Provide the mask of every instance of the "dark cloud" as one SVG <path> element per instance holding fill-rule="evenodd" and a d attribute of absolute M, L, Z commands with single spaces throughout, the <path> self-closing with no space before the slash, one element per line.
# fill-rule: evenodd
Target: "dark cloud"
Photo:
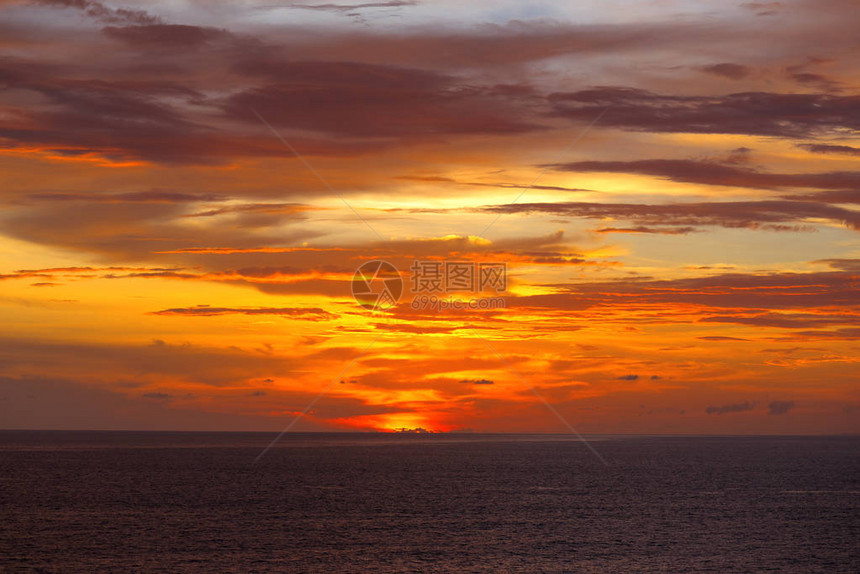
<path fill-rule="evenodd" d="M 769 413 L 767 414 L 772 415 L 779 415 L 786 414 L 796 406 L 794 401 L 774 401 L 768 404 Z"/>
<path fill-rule="evenodd" d="M 41 244 L 59 246 L 69 249 L 102 254 L 124 261 L 130 258 L 138 261 L 151 258 L 153 252 L 167 252 L 207 245 L 229 244 L 238 249 L 257 247 L 261 245 L 290 245 L 321 235 L 322 230 L 288 230 L 285 226 L 299 223 L 303 218 L 287 210 L 280 213 L 240 213 L 230 225 L 188 225 L 188 202 L 155 200 L 117 201 L 113 200 L 81 201 L 74 211 L 76 217 L 69 217 L 70 209 L 67 201 L 32 201 L 11 212 L 4 218 L 3 231 L 5 235 Z"/>
<path fill-rule="evenodd" d="M 464 380 L 457 381 L 462 384 L 483 385 L 493 385 L 495 381 L 484 379 L 464 379 Z"/>
<path fill-rule="evenodd" d="M 704 410 L 708 414 L 715 414 L 719 415 L 726 414 L 743 412 L 752 410 L 755 406 L 757 404 L 746 401 L 742 403 L 736 403 L 720 406 L 709 406 Z"/>
<path fill-rule="evenodd" d="M 140 272 L 123 274 L 108 274 L 103 276 L 103 278 L 108 279 L 146 278 L 189 279 L 196 279 L 200 276 L 192 273 L 184 273 L 173 271 L 148 271 L 144 272 Z"/>
<path fill-rule="evenodd" d="M 277 82 L 231 95 L 222 106 L 228 117 L 258 125 L 253 109 L 276 127 L 307 130 L 349 137 L 421 140 L 441 135 L 466 134 L 510 134 L 534 131 L 540 128 L 524 114 L 518 105 L 518 96 L 491 86 L 463 85 L 450 76 L 426 70 L 349 62 L 298 62 L 259 57 L 236 65 L 242 74 L 267 78 Z"/>
<path fill-rule="evenodd" d="M 726 323 L 746 325 L 761 327 L 794 328 L 803 328 L 822 327 L 835 325 L 854 324 L 860 322 L 860 316 L 848 313 L 844 314 L 829 314 L 823 313 L 758 313 L 747 315 L 718 315 L 701 318 L 699 322 L 712 323 Z"/>
<path fill-rule="evenodd" d="M 460 181 L 448 177 L 438 176 L 398 176 L 394 179 L 401 180 L 428 183 L 452 184 L 479 187 L 522 190 L 527 188 L 537 190 L 580 192 L 591 192 L 592 190 L 581 188 L 575 188 L 553 185 L 528 185 L 503 182 L 490 183 L 484 182 Z"/>
<path fill-rule="evenodd" d="M 678 227 L 703 226 L 718 226 L 730 228 L 765 229 L 775 231 L 804 231 L 800 225 L 808 219 L 818 218 L 841 223 L 853 229 L 860 229 L 860 212 L 831 205 L 802 201 L 774 200 L 770 201 L 740 201 L 654 204 L 605 203 L 583 202 L 524 203 L 488 206 L 481 209 L 495 213 L 542 213 L 560 216 L 596 219 L 620 219 L 629 220 L 653 228 L 666 226 L 675 231 Z"/>
<path fill-rule="evenodd" d="M 743 147 L 732 149 L 727 156 L 720 161 L 721 163 L 728 164 L 745 164 L 750 162 L 752 158 L 752 154 L 753 150 L 751 148 Z"/>
<path fill-rule="evenodd" d="M 230 34 L 224 30 L 212 28 L 184 25 L 151 24 L 119 27 L 106 27 L 101 30 L 109 37 L 122 41 L 135 47 L 171 51 L 178 49 L 186 50 L 201 47 L 211 42 L 228 38 Z"/>
<path fill-rule="evenodd" d="M 716 342 L 723 341 L 748 341 L 748 339 L 734 337 L 728 336 L 701 336 L 696 338 L 698 339 L 708 341 L 712 341 Z"/>
<path fill-rule="evenodd" d="M 213 307 L 206 305 L 200 305 L 193 307 L 167 309 L 150 313 L 156 315 L 201 316 L 216 316 L 233 314 L 252 315 L 273 315 L 289 317 L 296 319 L 321 320 L 330 320 L 336 316 L 319 308 L 239 308 Z"/>
<path fill-rule="evenodd" d="M 740 7 L 755 12 L 757 16 L 769 16 L 776 15 L 785 8 L 785 4 L 783 2 L 773 1 L 771 2 L 749 2 L 740 4 Z"/>
<path fill-rule="evenodd" d="M 634 381 L 639 379 L 639 375 L 635 374 L 629 374 L 627 375 L 623 375 L 618 377 L 618 380 L 630 381 Z"/>
<path fill-rule="evenodd" d="M 797 146 L 813 153 L 830 154 L 860 155 L 860 148 L 844 145 L 817 144 L 811 143 L 802 143 Z"/>
<path fill-rule="evenodd" d="M 430 334 L 451 333 L 457 330 L 459 327 L 449 327 L 427 326 L 415 325 L 407 323 L 374 323 L 374 328 L 383 330 L 417 334 Z"/>
<path fill-rule="evenodd" d="M 784 341 L 782 340 L 793 341 L 818 340 L 860 340 L 860 328 L 856 327 L 849 327 L 847 328 L 840 328 L 830 331 L 821 330 L 813 331 L 807 331 L 793 332 L 788 336 L 776 339 L 775 340 Z"/>
<path fill-rule="evenodd" d="M 857 113 L 860 96 L 838 96 L 822 94 L 789 94 L 762 92 L 748 92 L 719 96 L 690 96 L 662 95 L 639 89 L 623 87 L 599 87 L 577 92 L 555 93 L 548 96 L 555 115 L 589 122 L 604 110 L 609 110 L 600 120 L 601 125 L 637 131 L 758 135 L 788 137 L 803 137 L 822 132 L 841 130 L 860 131 L 860 117 Z"/>
<path fill-rule="evenodd" d="M 266 6 L 267 9 L 283 8 L 344 13 L 350 13 L 362 10 L 376 8 L 397 8 L 417 5 L 414 0 L 388 0 L 390 1 L 360 3 L 354 4 L 336 4 L 332 3 L 322 4 L 290 4 Z"/>
<path fill-rule="evenodd" d="M 839 83 L 821 74 L 806 72 L 794 72 L 789 74 L 790 78 L 800 84 L 805 85 L 810 85 L 826 91 L 839 91 Z"/>
<path fill-rule="evenodd" d="M 238 384 L 244 381 L 260 380 L 273 371 L 289 374 L 295 362 L 292 358 L 270 356 L 258 352 L 233 348 L 225 349 L 186 344 L 171 344 L 156 340 L 151 344 L 92 344 L 3 339 L 0 348 L 0 362 L 6 372 L 29 371 L 35 368 L 36 372 L 89 379 L 108 376 L 111 380 L 132 378 L 136 380 L 158 383 L 168 380 L 215 387 Z"/>
<path fill-rule="evenodd" d="M 622 303 L 625 310 L 647 309 L 656 304 L 667 305 L 690 304 L 735 310 L 748 309 L 759 312 L 763 309 L 808 309 L 821 307 L 852 306 L 860 305 L 860 292 L 856 288 L 857 275 L 846 272 L 823 272 L 819 273 L 788 273 L 754 274 L 730 273 L 702 277 L 667 280 L 645 278 L 629 280 L 569 283 L 546 285 L 557 292 L 550 294 L 506 297 L 507 308 L 552 308 L 565 311 L 588 309 L 594 307 L 611 307 Z"/>
<path fill-rule="evenodd" d="M 405 63 L 436 68 L 472 70 L 480 68 L 502 69 L 508 72 L 526 63 L 573 54 L 582 56 L 627 54 L 631 50 L 653 49 L 662 46 L 677 48 L 678 43 L 695 42 L 700 46 L 702 41 L 725 42 L 725 31 L 706 24 L 697 23 L 665 22 L 625 24 L 572 24 L 561 22 L 513 20 L 504 24 L 486 24 L 469 28 L 423 26 L 411 29 L 409 34 L 399 33 L 353 33 L 327 39 L 324 46 L 304 46 L 305 50 L 322 49 L 327 56 L 347 54 L 353 61 L 385 61 L 391 63 Z"/>
<path fill-rule="evenodd" d="M 187 215 L 190 217 L 209 217 L 227 214 L 274 214 L 278 215 L 287 214 L 299 214 L 314 209 L 306 205 L 295 203 L 253 203 L 249 204 L 233 205 L 224 207 L 220 207 L 199 212 Z"/>
<path fill-rule="evenodd" d="M 829 265 L 831 268 L 854 273 L 860 273 L 860 259 L 836 258 L 832 259 L 824 259 L 815 261 L 815 263 L 823 263 Z"/>
<path fill-rule="evenodd" d="M 739 80 L 748 76 L 751 72 L 750 68 L 743 65 L 731 63 L 720 63 L 699 68 L 704 72 L 735 80 Z"/>
<path fill-rule="evenodd" d="M 598 233 L 612 233 L 635 234 L 654 234 L 677 235 L 682 235 L 694 232 L 699 231 L 697 228 L 689 226 L 685 227 L 658 227 L 636 226 L 634 227 L 605 227 L 594 230 Z"/>
<path fill-rule="evenodd" d="M 179 203 L 202 202 L 213 202 L 224 201 L 229 198 L 213 194 L 192 194 L 181 192 L 174 192 L 158 190 L 123 193 L 71 193 L 53 192 L 28 194 L 27 199 L 38 201 L 55 202 L 74 201 L 108 203 Z"/>
<path fill-rule="evenodd" d="M 37 75 L 31 71 L 25 75 L 17 74 L 7 66 L 0 70 L 0 78 L 5 74 L 10 87 L 39 94 L 52 106 L 35 106 L 19 112 L 23 120 L 8 119 L 0 124 L 0 137 L 16 143 L 38 145 L 80 155 L 96 152 L 108 160 L 121 161 L 142 157 L 168 163 L 180 161 L 197 147 L 201 156 L 209 154 L 202 150 L 214 148 L 202 136 L 206 130 L 189 119 L 167 100 L 171 98 L 193 100 L 201 95 L 182 85 L 161 81 L 138 81 L 134 82 L 69 79 Z"/>
<path fill-rule="evenodd" d="M 100 2 L 93 0 L 31 0 L 35 4 L 57 8 L 70 8 L 82 11 L 88 16 L 99 22 L 108 23 L 125 23 L 141 25 L 148 25 L 160 23 L 161 19 L 142 10 L 113 9 Z"/>
<path fill-rule="evenodd" d="M 87 375 L 80 380 L 33 376 L 21 377 L 0 377 L 0 417 L 4 428 L 32 429 L 127 430 L 238 430 L 278 431 L 284 424 L 267 417 L 257 417 L 244 414 L 213 413 L 204 409 L 182 408 L 174 401 L 162 399 L 141 400 L 141 395 L 127 395 L 119 391 L 139 386 L 121 381 L 103 386 L 93 386 L 84 381 L 92 378 Z M 303 422 L 307 430 L 331 430 L 307 420 Z"/>
<path fill-rule="evenodd" d="M 706 38 L 722 40 L 724 33 L 711 26 L 686 24 L 582 25 L 515 22 L 472 30 L 422 28 L 409 34 L 379 31 L 312 33 L 292 27 L 277 39 L 231 32 L 213 27 L 168 23 L 140 11 L 116 10 L 90 0 L 44 0 L 44 5 L 82 10 L 107 27 L 91 48 L 100 52 L 92 61 L 40 60 L 35 51 L 32 60 L 1 63 L 0 80 L 16 94 L 25 89 L 28 105 L 11 96 L 0 125 L 5 147 L 49 149 L 54 156 L 79 157 L 97 156 L 112 163 L 143 161 L 174 165 L 227 163 L 240 157 L 271 157 L 285 152 L 274 138 L 262 137 L 252 107 L 279 128 L 303 132 L 289 135 L 291 143 L 305 155 L 356 156 L 412 142 L 421 143 L 462 134 L 513 135 L 544 130 L 548 114 L 591 120 L 609 106 L 610 110 L 600 124 L 653 131 L 716 131 L 782 135 L 838 126 L 856 129 L 856 102 L 848 95 L 742 93 L 716 97 L 661 95 L 631 88 L 600 88 L 545 96 L 528 74 L 509 74 L 508 84 L 496 84 L 475 71 L 493 66 L 508 70 L 514 64 L 578 53 L 620 52 Z M 738 75 L 742 65 L 724 62 L 704 67 L 710 73 Z M 332 11 L 355 10 L 346 3 L 283 6 Z M 406 1 L 357 3 L 365 9 L 406 6 Z M 50 45 L 59 52 L 66 49 L 61 38 Z"/>
<path fill-rule="evenodd" d="M 763 172 L 754 169 L 710 161 L 654 159 L 633 161 L 587 161 L 562 164 L 552 166 L 559 170 L 577 172 L 604 172 L 638 174 L 664 178 L 672 181 L 713 185 L 765 189 L 774 189 L 795 187 L 825 189 L 860 188 L 860 172 L 838 172 L 803 174 L 784 174 Z"/>
<path fill-rule="evenodd" d="M 283 418 L 270 416 L 273 410 L 285 413 L 298 413 L 316 396 L 317 392 L 272 390 L 263 395 L 252 387 L 240 393 L 227 389 L 222 393 L 201 390 L 194 393 L 178 393 L 155 390 L 146 393 L 154 396 L 146 397 L 121 391 L 138 387 L 122 381 L 93 386 L 91 373 L 79 378 L 38 376 L 0 377 L 0 415 L 4 428 L 16 429 L 147 430 L 229 431 L 280 431 L 284 425 Z M 391 409 L 368 405 L 356 398 L 329 396 L 326 401 L 298 422 L 297 428 L 306 431 L 330 431 L 343 429 L 326 423 L 324 419 L 387 412 Z M 229 406 L 241 405 L 242 414 L 212 411 Z"/>
<path fill-rule="evenodd" d="M 825 203 L 848 204 L 860 204 L 860 189 L 854 190 L 842 190 L 824 191 L 815 193 L 803 194 L 795 194 L 782 196 L 783 199 L 794 201 L 809 201 Z"/>
<path fill-rule="evenodd" d="M 112 266 L 114 267 L 75 267 L 20 270 L 7 274 L 0 274 L 0 280 L 39 278 L 54 279 L 110 278 L 120 277 L 115 272 L 125 272 L 125 277 L 161 277 L 194 278 L 196 275 L 182 274 L 183 268 L 133 267 Z M 55 283 L 46 282 L 41 285 L 55 285 Z M 36 283 L 32 285 L 40 285 Z"/>
<path fill-rule="evenodd" d="M 187 87 L 193 84 L 194 72 L 189 70 L 190 81 L 169 80 L 172 74 L 162 73 L 127 79 L 112 77 L 103 80 L 98 72 L 94 78 L 63 77 L 70 70 L 8 59 L 0 59 L 0 85 L 5 85 L 13 93 L 28 93 L 37 103 L 24 108 L 12 105 L 0 123 L 0 148 L 37 147 L 45 154 L 64 157 L 98 159 L 109 163 L 152 162 L 175 165 L 194 164 L 213 165 L 222 164 L 238 157 L 282 157 L 286 150 L 281 143 L 259 132 L 260 122 L 255 119 L 254 130 L 217 125 L 217 102 L 210 102 L 200 90 Z M 353 155 L 377 151 L 384 142 L 333 141 L 305 134 L 290 139 L 306 155 Z"/>

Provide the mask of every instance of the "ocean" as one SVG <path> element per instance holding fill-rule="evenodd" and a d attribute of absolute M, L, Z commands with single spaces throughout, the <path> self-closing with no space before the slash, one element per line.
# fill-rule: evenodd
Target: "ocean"
<path fill-rule="evenodd" d="M 484 572 L 735 572 L 860 573 L 860 437 L 686 437 L 602 436 L 589 439 L 606 464 L 570 435 L 394 434 L 288 434 L 257 463 L 253 462 L 274 434 L 235 433 L 0 431 L 0 572 Z"/>

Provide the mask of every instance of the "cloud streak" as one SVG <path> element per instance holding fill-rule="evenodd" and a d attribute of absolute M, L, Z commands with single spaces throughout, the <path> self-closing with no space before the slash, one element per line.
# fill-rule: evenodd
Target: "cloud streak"
<path fill-rule="evenodd" d="M 730 228 L 763 229 L 774 231 L 804 231 L 802 225 L 814 219 L 821 219 L 856 230 L 860 229 L 860 212 L 833 205 L 810 202 L 782 200 L 763 201 L 738 201 L 650 204 L 580 202 L 526 203 L 486 206 L 481 210 L 493 213 L 514 214 L 540 214 L 591 219 L 621 219 L 641 224 L 644 229 L 667 231 L 691 231 L 690 227 L 715 226 Z"/>

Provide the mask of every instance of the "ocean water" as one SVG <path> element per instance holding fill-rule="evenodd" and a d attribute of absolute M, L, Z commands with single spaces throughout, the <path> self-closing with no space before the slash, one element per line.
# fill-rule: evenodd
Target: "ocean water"
<path fill-rule="evenodd" d="M 595 437 L 591 444 L 607 460 L 607 466 L 570 435 L 492 435 L 288 434 L 255 465 L 253 461 L 274 435 L 255 433 L 186 433 L 1 431 L 0 436 L 0 572 L 696 572 L 860 573 L 860 437 Z"/>

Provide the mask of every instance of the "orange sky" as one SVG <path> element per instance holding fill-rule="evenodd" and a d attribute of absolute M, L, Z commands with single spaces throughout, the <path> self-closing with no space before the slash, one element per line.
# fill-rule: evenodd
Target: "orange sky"
<path fill-rule="evenodd" d="M 722 2 L 452 2 L 311 3 L 278 7 L 270 3 L 164 2 L 115 3 L 0 0 L 0 426 L 7 428 L 281 430 L 315 401 L 293 430 L 387 430 L 419 427 L 437 431 L 566 432 L 541 396 L 570 424 L 585 433 L 839 433 L 860 431 L 860 296 L 860 141 L 856 5 L 842 0 L 726 4 Z M 504 309 L 415 310 L 410 288 L 391 310 L 368 312 L 349 293 L 355 269 L 373 259 L 397 266 L 408 286 L 413 261 L 506 263 L 507 291 L 461 294 L 460 298 L 502 296 Z"/>

